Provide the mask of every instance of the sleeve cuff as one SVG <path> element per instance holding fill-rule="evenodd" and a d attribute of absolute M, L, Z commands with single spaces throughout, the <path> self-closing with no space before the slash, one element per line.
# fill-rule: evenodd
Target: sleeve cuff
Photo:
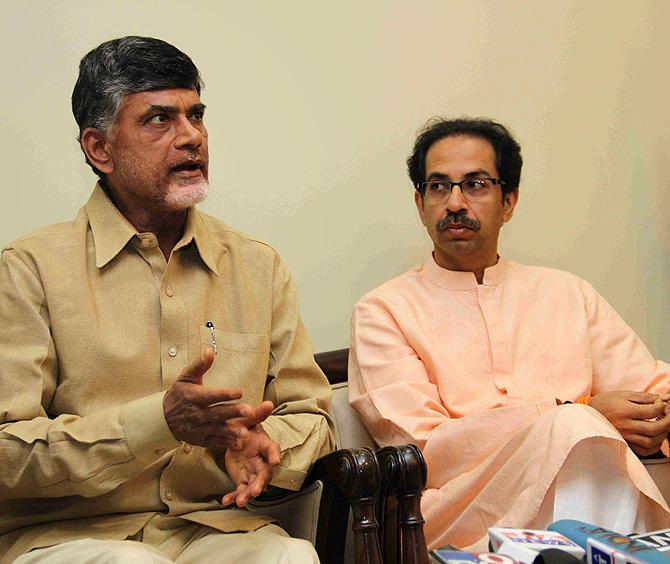
<path fill-rule="evenodd" d="M 290 449 L 301 444 L 305 441 L 306 436 L 298 433 L 284 424 L 281 419 L 275 416 L 271 416 L 261 423 L 261 425 L 266 434 L 275 442 L 279 445 L 281 453 L 281 461 L 279 466 L 274 469 L 270 485 L 289 490 L 296 491 L 300 489 L 306 477 L 306 473 L 292 466 L 292 454 Z"/>
<path fill-rule="evenodd" d="M 261 422 L 261 426 L 265 432 L 272 440 L 278 444 L 282 453 L 287 450 L 295 447 L 304 443 L 312 428 L 291 426 L 285 423 L 280 416 L 271 415 L 265 420 Z"/>
<path fill-rule="evenodd" d="M 179 442 L 173 436 L 164 417 L 163 405 L 164 391 L 129 402 L 124 406 L 122 417 L 123 424 L 130 450 L 139 459 L 148 462 L 152 461 L 178 446 Z"/>
<path fill-rule="evenodd" d="M 284 467 L 281 464 L 274 469 L 273 475 L 269 485 L 293 491 L 299 491 L 307 475 L 305 472 L 294 470 Z"/>

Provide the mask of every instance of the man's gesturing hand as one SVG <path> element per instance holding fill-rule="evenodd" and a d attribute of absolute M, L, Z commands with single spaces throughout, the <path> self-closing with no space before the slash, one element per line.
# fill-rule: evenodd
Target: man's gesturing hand
<path fill-rule="evenodd" d="M 657 452 L 670 430 L 670 415 L 665 414 L 665 404 L 670 398 L 667 394 L 661 395 L 649 393 L 628 391 L 602 392 L 591 398 L 589 405 L 605 416 L 620 433 L 635 453 L 642 456 L 646 456 Z"/>
<path fill-rule="evenodd" d="M 194 360 L 183 369 L 178 379 L 166 394 L 163 403 L 165 418 L 169 428 L 176 439 L 196 445 L 214 448 L 240 448 L 249 433 L 248 428 L 255 426 L 257 417 L 256 411 L 246 403 L 221 404 L 220 402 L 241 399 L 242 391 L 238 389 L 212 388 L 205 388 L 202 384 L 203 375 L 211 366 L 214 360 L 213 350 L 209 347 L 202 356 Z"/>
<path fill-rule="evenodd" d="M 237 485 L 236 490 L 225 495 L 222 499 L 223 506 L 234 503 L 239 507 L 244 507 L 250 499 L 257 497 L 264 489 L 271 479 L 274 468 L 280 463 L 280 450 L 278 445 L 270 439 L 260 426 L 250 430 L 245 446 L 240 450 L 228 449 L 225 455 L 226 470 Z"/>

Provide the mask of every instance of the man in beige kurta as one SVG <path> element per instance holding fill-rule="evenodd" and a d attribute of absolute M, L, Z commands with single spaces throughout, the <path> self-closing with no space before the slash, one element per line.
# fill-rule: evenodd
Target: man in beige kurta
<path fill-rule="evenodd" d="M 665 407 L 670 380 L 670 365 L 655 360 L 632 330 L 588 283 L 566 272 L 526 266 L 497 257 L 497 237 L 502 224 L 511 218 L 517 200 L 521 158 L 518 146 L 502 126 L 485 120 L 455 120 L 434 123 L 422 133 L 408 162 L 419 213 L 434 242 L 434 251 L 424 264 L 380 286 L 359 300 L 353 315 L 350 362 L 350 399 L 380 444 L 415 442 L 422 450 L 428 466 L 428 484 L 422 500 L 428 544 L 433 547 L 449 543 L 461 547 L 485 548 L 488 526 L 544 528 L 559 517 L 581 519 L 626 533 L 669 526 L 668 506 L 634 452 L 646 456 L 658 451 L 669 430 L 670 420 Z"/>
<path fill-rule="evenodd" d="M 2 251 L 0 275 L 0 561 L 51 562 L 145 561 L 150 562 L 317 562 L 310 543 L 290 538 L 266 517 L 248 512 L 244 506 L 268 486 L 298 490 L 314 461 L 334 447 L 329 386 L 313 360 L 310 344 L 299 316 L 296 291 L 286 268 L 270 246 L 240 233 L 194 208 L 207 192 L 207 132 L 204 126 L 199 73 L 188 57 L 170 45 L 155 39 L 132 37 L 107 42 L 85 56 L 72 100 L 84 154 L 101 179 L 74 221 L 45 228 L 17 240 Z M 107 114 L 99 99 L 121 83 L 120 105 Z"/>

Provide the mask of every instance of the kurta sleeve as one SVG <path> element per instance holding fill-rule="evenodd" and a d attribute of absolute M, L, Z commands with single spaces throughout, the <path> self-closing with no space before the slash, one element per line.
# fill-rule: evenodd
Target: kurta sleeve
<path fill-rule="evenodd" d="M 316 364 L 310 342 L 299 315 L 297 293 L 289 273 L 278 257 L 275 261 L 269 379 L 264 398 L 276 404 L 273 413 L 262 425 L 266 433 L 281 447 L 281 462 L 274 472 L 271 485 L 293 490 L 299 489 L 313 463 L 320 457 L 332 451 L 335 447 L 334 423 L 330 416 L 331 390 L 326 378 Z"/>
<path fill-rule="evenodd" d="M 359 412 L 376 441 L 382 446 L 390 444 L 415 443 L 422 449 L 428 468 L 428 487 L 439 487 L 459 475 L 475 467 L 499 448 L 520 429 L 546 411 L 557 407 L 554 399 L 493 409 L 480 413 L 456 418 L 451 416 L 441 399 L 435 379 L 431 377 L 424 363 L 406 337 L 393 314 L 392 309 L 383 299 L 368 297 L 358 303 L 353 313 L 349 370 L 350 400 L 355 409 Z"/>
<path fill-rule="evenodd" d="M 165 422 L 162 407 L 162 393 L 82 417 L 75 414 L 61 414 L 53 419 L 50 414 L 50 404 L 58 384 L 59 374 L 58 356 L 51 333 L 48 305 L 37 266 L 17 249 L 3 250 L 0 262 L 0 391 L 0 499 L 78 495 L 86 497 L 95 496 L 117 487 L 176 444 Z"/>
<path fill-rule="evenodd" d="M 592 396 L 604 391 L 623 390 L 644 391 L 658 393 L 667 392 L 670 388 L 670 366 L 665 362 L 655 359 L 636 333 L 626 323 L 603 297 L 588 283 L 588 282 L 581 280 L 581 287 L 584 297 L 592 353 L 593 379 Z"/>

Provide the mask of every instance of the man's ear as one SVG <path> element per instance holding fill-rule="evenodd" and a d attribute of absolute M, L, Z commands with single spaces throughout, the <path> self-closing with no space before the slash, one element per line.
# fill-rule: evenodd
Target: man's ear
<path fill-rule="evenodd" d="M 515 207 L 518 201 L 519 192 L 518 188 L 514 190 L 506 193 L 503 199 L 503 222 L 508 222 L 512 218 Z"/>
<path fill-rule="evenodd" d="M 80 143 L 83 150 L 88 160 L 96 169 L 105 174 L 111 173 L 114 169 L 114 163 L 109 150 L 109 145 L 107 135 L 96 128 L 88 128 L 82 133 Z"/>
<path fill-rule="evenodd" d="M 415 189 L 414 194 L 415 203 L 417 208 L 423 225 L 426 226 L 424 211 L 424 203 L 423 198 L 419 190 Z"/>

